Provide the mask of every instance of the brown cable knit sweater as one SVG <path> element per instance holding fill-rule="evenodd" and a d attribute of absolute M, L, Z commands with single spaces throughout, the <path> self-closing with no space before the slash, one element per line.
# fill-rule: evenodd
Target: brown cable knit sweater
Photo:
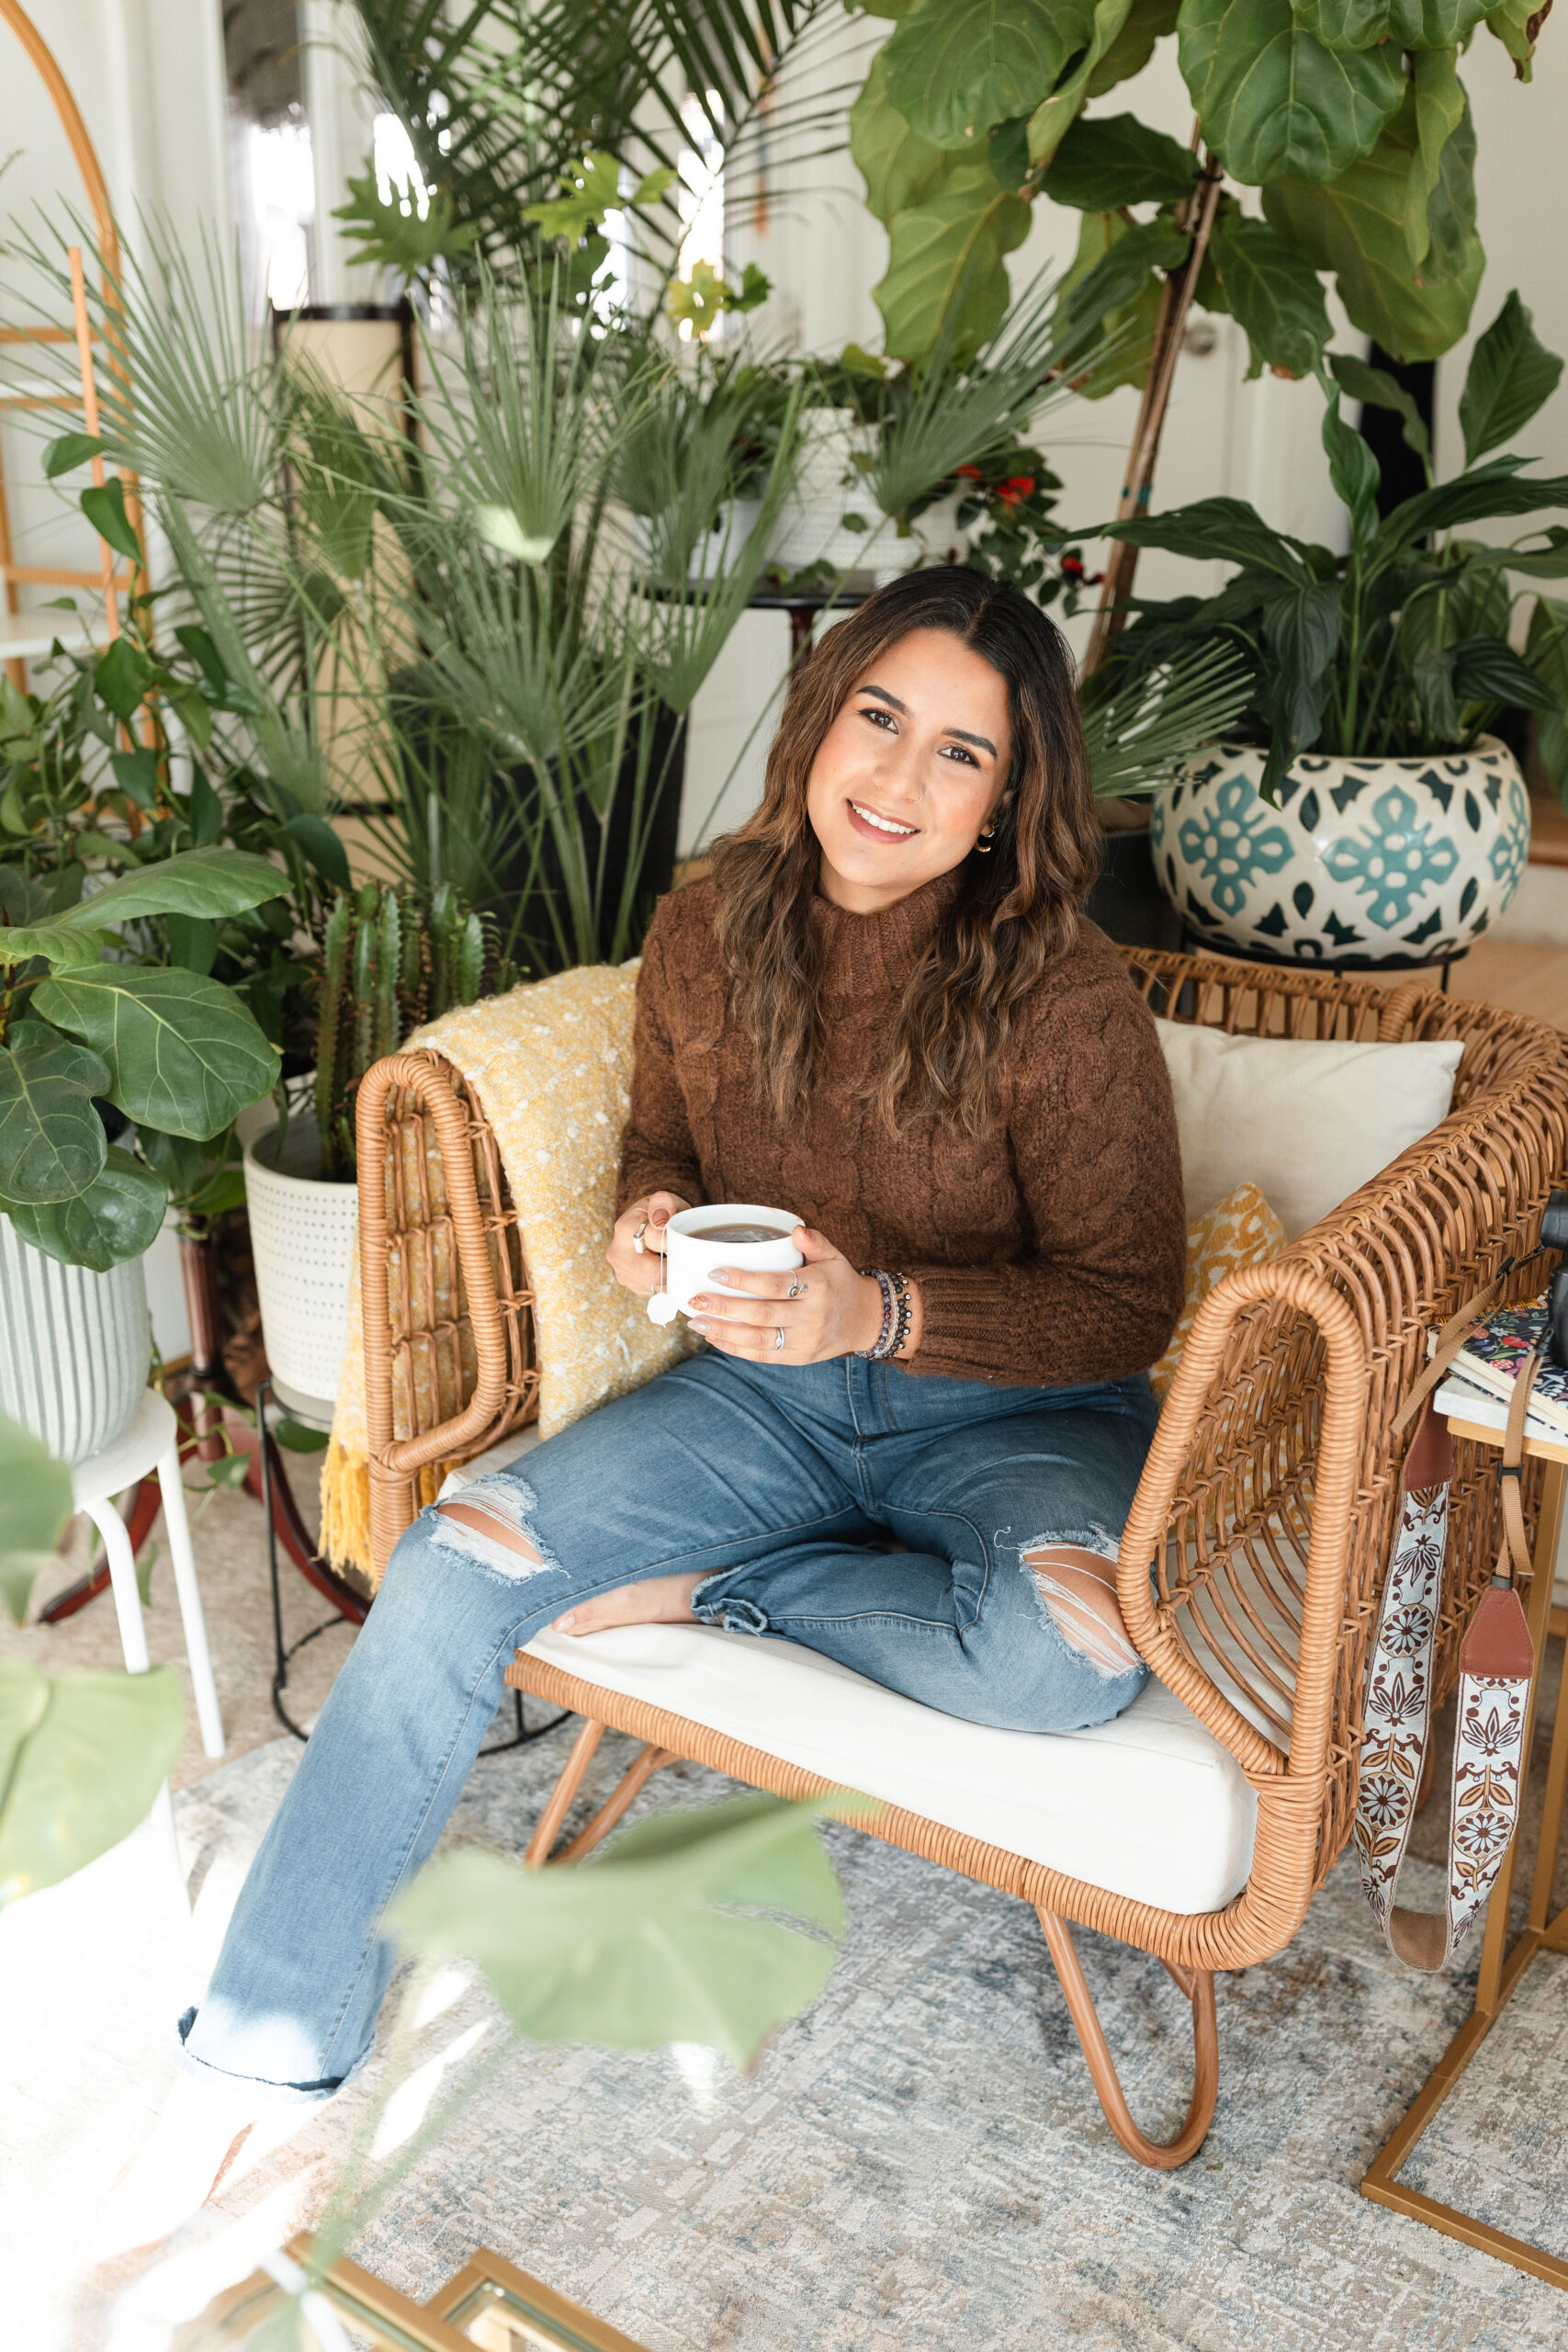
<path fill-rule="evenodd" d="M 1184 1300 L 1184 1211 L 1171 1086 L 1150 1016 L 1107 940 L 1091 923 L 1016 1016 L 1008 1049 L 1004 1125 L 987 1139 L 971 1142 L 930 1120 L 909 1125 L 897 1144 L 854 1091 L 882 1048 L 904 987 L 955 886 L 944 876 L 880 915 L 855 915 L 818 898 L 812 912 L 822 932 L 829 1056 L 807 1113 L 784 1130 L 755 1098 L 751 1048 L 727 1013 L 725 979 L 713 934 L 714 884 L 701 880 L 665 897 L 655 912 L 637 983 L 631 1115 L 624 1134 L 617 1208 L 661 1188 L 694 1202 L 752 1202 L 791 1210 L 857 1263 L 901 1268 L 921 1284 L 925 1329 L 909 1372 L 998 1382 L 1061 1385 L 1118 1377 L 1147 1367 L 1162 1351 Z"/>

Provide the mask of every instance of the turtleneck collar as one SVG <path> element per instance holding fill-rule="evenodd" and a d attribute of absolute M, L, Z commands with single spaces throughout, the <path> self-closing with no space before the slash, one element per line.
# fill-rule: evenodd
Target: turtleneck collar
<path fill-rule="evenodd" d="M 882 992 L 900 992 L 961 887 L 962 870 L 955 867 L 880 912 L 864 914 L 849 911 L 818 895 L 811 900 L 810 916 L 823 946 L 820 983 L 825 991 L 863 996 Z"/>

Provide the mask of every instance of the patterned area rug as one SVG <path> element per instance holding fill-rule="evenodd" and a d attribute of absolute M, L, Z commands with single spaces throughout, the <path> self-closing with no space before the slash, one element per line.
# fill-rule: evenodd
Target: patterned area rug
<path fill-rule="evenodd" d="M 749 2079 L 696 2050 L 630 2057 L 580 2047 L 524 2052 L 403 2181 L 354 2249 L 355 2258 L 421 2300 L 487 2242 L 656 2352 L 1037 2352 L 1043 2342 L 1139 2351 L 1267 2352 L 1522 2352 L 1568 2338 L 1568 2298 L 1359 2198 L 1359 2174 L 1470 2006 L 1474 1967 L 1425 1979 L 1398 1969 L 1379 1944 L 1350 1865 L 1339 1866 L 1285 1955 L 1219 1984 L 1221 2099 L 1206 2148 L 1176 2175 L 1144 2173 L 1121 2153 L 1101 2118 L 1033 1916 L 1023 1905 L 836 1825 L 826 1831 L 846 1890 L 850 1924 L 840 1968 L 814 2011 L 777 2038 Z M 1405 2175 L 1416 2185 L 1568 2254 L 1561 2119 L 1568 2101 L 1568 1967 L 1546 1961 Z M 71 2345 L 152 2352 L 219 2278 L 247 2267 L 261 2236 L 309 2223 L 376 2088 L 383 2062 L 225 2190 L 162 2257 L 97 2276 L 77 2297 Z M 1147 2130 L 1173 2131 L 1190 2093 L 1186 2006 L 1157 1965 L 1083 1932 L 1079 1946 L 1134 2110 Z M 224 1767 L 180 1797 L 181 1828 L 207 1889 L 198 1940 L 207 1952 L 298 1754 L 282 1740 Z M 566 1751 L 563 1733 L 476 1767 L 452 1834 L 517 1851 Z M 445 2053 L 485 2038 L 492 2012 L 471 1984 L 427 2027 L 418 2053 L 434 2083 Z M 659 1776 L 640 1807 L 704 1802 L 730 1785 L 694 1767 Z M 602 1794 L 632 1749 L 611 1735 L 594 1778 Z M 1410 1863 L 1410 1899 L 1436 1905 L 1438 1871 Z"/>

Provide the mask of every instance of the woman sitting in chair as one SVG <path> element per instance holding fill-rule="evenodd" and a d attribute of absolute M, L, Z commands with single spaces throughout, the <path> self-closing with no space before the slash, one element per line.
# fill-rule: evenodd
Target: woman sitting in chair
<path fill-rule="evenodd" d="M 206 1998 L 181 2024 L 192 2072 L 138 2173 L 162 2173 L 154 2227 L 200 2200 L 231 2137 L 263 2099 L 330 2096 L 367 2055 L 393 1956 L 378 1919 L 435 1844 L 501 1699 L 513 1652 L 549 1625 L 571 1636 L 649 1620 L 800 1643 L 925 1704 L 977 1723 L 1042 1732 L 1096 1724 L 1123 1710 L 1146 1679 L 1116 1606 L 1115 1555 L 1156 1417 L 1145 1371 L 1167 1343 L 1183 1295 L 1183 1197 L 1171 1092 L 1152 1022 L 1115 954 L 1077 911 L 1095 870 L 1098 831 L 1068 656 L 1056 628 L 1022 595 L 960 568 L 907 575 L 829 631 L 794 677 L 757 814 L 716 849 L 711 874 L 660 902 L 637 980 L 633 1093 L 609 1262 L 628 1289 L 654 1291 L 669 1216 L 703 1202 L 766 1202 L 799 1216 L 797 1273 L 737 1277 L 693 1304 L 700 1352 L 423 1514 L 403 1537 L 247 1880 Z"/>

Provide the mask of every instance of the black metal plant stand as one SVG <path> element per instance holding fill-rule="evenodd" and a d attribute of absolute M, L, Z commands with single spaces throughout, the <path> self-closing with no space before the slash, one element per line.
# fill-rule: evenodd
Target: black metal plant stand
<path fill-rule="evenodd" d="M 293 1494 L 284 1457 L 268 1421 L 267 1408 L 273 1400 L 272 1382 L 265 1379 L 254 1393 L 263 1506 L 266 1522 L 268 1563 L 275 1643 L 275 1668 L 271 1688 L 272 1706 L 278 1720 L 291 1736 L 303 1743 L 310 1736 L 292 1719 L 284 1702 L 290 1664 L 305 1646 L 341 1622 L 363 1624 L 373 1600 L 355 1589 L 312 1547 Z M 279 1537 L 294 1566 L 333 1605 L 334 1612 L 290 1643 L 286 1643 L 282 1620 Z M 480 1758 L 509 1752 L 545 1736 L 569 1718 L 568 1710 L 530 1729 L 525 1723 L 523 1692 L 513 1690 L 515 1734 L 478 1751 Z"/>

